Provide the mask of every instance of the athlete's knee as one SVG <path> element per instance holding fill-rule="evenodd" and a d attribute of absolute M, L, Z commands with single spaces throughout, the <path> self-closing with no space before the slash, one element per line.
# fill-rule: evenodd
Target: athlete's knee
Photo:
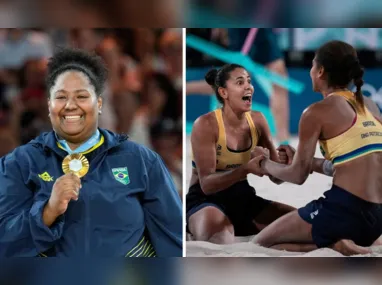
<path fill-rule="evenodd" d="M 195 239 L 195 240 L 202 241 L 207 241 L 209 242 L 221 244 L 232 243 L 234 242 L 234 233 L 233 226 L 231 225 L 216 225 L 212 227 L 206 227 L 200 228 L 192 233 Z"/>
<path fill-rule="evenodd" d="M 234 233 L 233 226 L 224 226 L 221 231 L 216 232 L 209 235 L 208 241 L 212 243 L 221 244 L 227 244 L 234 243 L 235 239 Z"/>
<path fill-rule="evenodd" d="M 234 241 L 234 228 L 227 216 L 219 210 L 213 207 L 208 207 L 192 215 L 189 220 L 189 227 L 190 231 L 195 239 L 201 241 L 210 241 L 216 243 L 229 243 Z"/>

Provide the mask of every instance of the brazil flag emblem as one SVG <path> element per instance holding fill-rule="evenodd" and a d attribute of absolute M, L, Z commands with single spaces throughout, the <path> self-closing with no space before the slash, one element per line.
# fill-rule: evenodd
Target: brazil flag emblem
<path fill-rule="evenodd" d="M 119 182 L 125 185 L 129 184 L 130 182 L 128 171 L 127 167 L 123 167 L 125 168 L 113 168 L 112 171 L 113 174 L 115 179 Z"/>

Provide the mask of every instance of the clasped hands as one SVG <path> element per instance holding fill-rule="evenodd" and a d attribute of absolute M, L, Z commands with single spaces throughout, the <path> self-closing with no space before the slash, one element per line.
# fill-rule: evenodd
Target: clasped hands
<path fill-rule="evenodd" d="M 264 175 L 269 175 L 265 169 L 263 162 L 270 159 L 270 154 L 269 149 L 260 146 L 256 146 L 251 152 L 251 159 L 248 163 L 249 172 L 253 174 L 257 175 L 261 177 Z M 294 148 L 289 145 L 282 145 L 277 148 L 278 153 L 278 157 L 279 163 L 287 165 L 291 164 L 296 151 Z"/>

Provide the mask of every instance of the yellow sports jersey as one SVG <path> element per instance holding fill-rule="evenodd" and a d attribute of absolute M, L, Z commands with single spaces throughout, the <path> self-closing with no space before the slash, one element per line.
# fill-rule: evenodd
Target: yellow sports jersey
<path fill-rule="evenodd" d="M 336 92 L 334 95 L 340 96 L 346 99 L 352 106 L 356 113 L 356 117 L 352 126 L 343 133 L 333 138 L 326 140 L 319 140 L 320 148 L 322 153 L 326 159 L 331 160 L 334 165 L 338 165 L 352 160 L 370 153 L 382 151 L 382 125 L 365 106 L 365 113 L 360 108 L 353 93 L 349 91 L 344 91 L 340 92 Z"/>
<path fill-rule="evenodd" d="M 251 151 L 256 147 L 259 139 L 256 128 L 253 121 L 251 116 L 251 112 L 245 113 L 246 118 L 248 123 L 250 127 L 251 137 L 251 145 L 248 149 L 239 151 L 231 150 L 227 147 L 226 140 L 226 136 L 224 124 L 222 114 L 222 109 L 218 109 L 214 111 L 217 120 L 219 131 L 218 140 L 216 144 L 216 171 L 226 171 L 234 169 L 246 163 L 250 160 Z M 196 166 L 194 160 L 193 159 L 192 164 L 195 169 Z"/>

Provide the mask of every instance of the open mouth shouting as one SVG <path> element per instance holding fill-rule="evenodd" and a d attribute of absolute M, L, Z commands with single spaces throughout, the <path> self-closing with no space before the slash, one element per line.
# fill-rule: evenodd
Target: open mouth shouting
<path fill-rule="evenodd" d="M 246 102 L 247 104 L 251 104 L 252 102 L 252 93 L 246 93 L 242 98 L 242 100 Z"/>

